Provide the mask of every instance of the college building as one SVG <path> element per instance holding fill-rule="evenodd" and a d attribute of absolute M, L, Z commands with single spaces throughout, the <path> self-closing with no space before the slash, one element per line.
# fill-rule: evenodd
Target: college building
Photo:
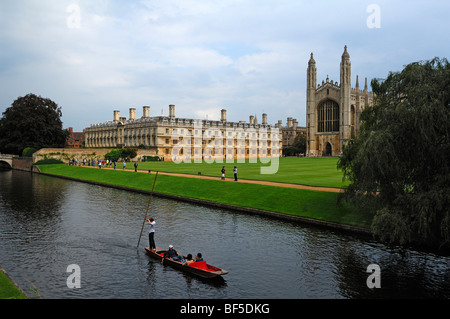
<path fill-rule="evenodd" d="M 249 116 L 249 122 L 242 121 L 236 122 L 227 121 L 225 108 L 221 110 L 221 118 L 217 121 L 181 118 L 175 117 L 175 105 L 169 105 L 169 116 L 150 116 L 150 106 L 143 106 L 143 117 L 136 118 L 136 108 L 129 108 L 129 119 L 120 116 L 120 111 L 115 110 L 113 120 L 104 123 L 94 124 L 84 130 L 85 134 L 85 147 L 92 148 L 115 148 L 128 147 L 148 149 L 152 155 L 164 158 L 164 160 L 188 161 L 195 160 L 207 160 L 240 159 L 264 157 L 277 157 L 281 155 L 282 144 L 281 135 L 278 125 L 270 125 L 267 121 L 267 114 L 262 114 L 262 123 L 258 123 L 256 116 Z"/>
<path fill-rule="evenodd" d="M 351 88 L 351 65 L 350 58 L 346 45 L 341 58 L 340 69 L 340 83 L 329 80 L 328 76 L 321 84 L 317 84 L 317 73 L 316 64 L 312 52 L 307 69 L 307 96 L 306 107 L 307 119 L 306 117 L 307 156 L 338 156 L 342 151 L 343 145 L 353 136 L 358 136 L 359 132 L 360 123 L 359 119 L 361 111 L 366 107 L 373 104 L 373 93 L 368 91 L 367 78 L 365 80 L 364 89 L 360 91 L 358 75 L 356 78 L 355 88 Z"/>

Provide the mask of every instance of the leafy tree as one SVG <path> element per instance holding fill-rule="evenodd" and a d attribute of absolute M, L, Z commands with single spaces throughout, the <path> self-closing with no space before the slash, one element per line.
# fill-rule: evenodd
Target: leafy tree
<path fill-rule="evenodd" d="M 127 158 L 131 159 L 136 157 L 137 155 L 137 149 L 135 148 L 124 148 L 126 149 L 122 149 L 122 158 Z"/>
<path fill-rule="evenodd" d="M 111 150 L 109 153 L 105 154 L 105 158 L 111 161 L 116 162 L 122 157 L 122 149 L 114 149 L 116 150 Z"/>
<path fill-rule="evenodd" d="M 375 235 L 389 243 L 424 245 L 436 248 L 450 248 L 450 75 L 449 62 L 445 59 L 436 58 L 430 61 L 411 63 L 400 72 L 390 73 L 385 80 L 372 80 L 371 84 L 376 97 L 374 105 L 365 109 L 361 114 L 361 129 L 359 138 L 351 140 L 344 148 L 338 166 L 344 171 L 344 175 L 351 183 L 346 192 L 346 198 L 353 201 L 366 210 L 371 209 L 375 214 L 372 227 Z"/>
<path fill-rule="evenodd" d="M 26 147 L 31 147 L 37 149 L 45 147 L 64 147 L 68 132 L 62 129 L 62 122 L 60 118 L 62 115 L 61 109 L 56 103 L 49 99 L 40 97 L 33 94 L 29 94 L 25 96 L 17 98 L 10 107 L 3 112 L 3 116 L 0 120 L 0 152 L 20 155 Z"/>
<path fill-rule="evenodd" d="M 303 153 L 303 155 L 306 151 L 306 135 L 302 134 L 297 134 L 294 139 L 292 146 L 283 147 L 283 154 L 284 154 L 288 156 L 298 155 L 299 153 Z"/>
<path fill-rule="evenodd" d="M 32 156 L 37 150 L 37 149 L 30 147 L 28 147 L 24 149 L 22 153 L 22 157 L 32 157 Z"/>

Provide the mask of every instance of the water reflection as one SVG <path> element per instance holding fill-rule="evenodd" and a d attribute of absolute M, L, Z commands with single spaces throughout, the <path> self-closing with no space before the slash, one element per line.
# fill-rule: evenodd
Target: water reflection
<path fill-rule="evenodd" d="M 2 245 L 0 252 L 1 264 L 25 290 L 33 283 L 44 298 L 286 298 L 450 298 L 449 257 L 411 250 L 403 250 L 385 246 L 373 241 L 289 222 L 189 204 L 154 197 L 149 212 L 157 221 L 156 245 L 163 248 L 172 243 L 182 254 L 202 252 L 206 260 L 229 271 L 228 275 L 213 281 L 194 276 L 164 265 L 146 255 L 143 248 L 148 242 L 146 228 L 143 233 L 140 248 L 136 248 L 148 199 L 145 195 L 15 171 L 0 172 L 0 238 Z M 69 264 L 79 264 L 82 274 L 82 289 L 68 289 L 66 285 L 67 274 L 66 269 Z M 381 268 L 381 289 L 369 289 L 366 285 L 368 264 L 378 264 Z"/>

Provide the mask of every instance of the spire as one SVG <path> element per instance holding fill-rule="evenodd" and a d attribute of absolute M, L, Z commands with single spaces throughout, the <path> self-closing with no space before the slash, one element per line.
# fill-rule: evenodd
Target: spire
<path fill-rule="evenodd" d="M 359 83 L 358 74 L 356 77 L 356 89 L 358 92 L 359 88 Z"/>
<path fill-rule="evenodd" d="M 313 57 L 313 53 L 311 51 L 311 58 L 310 56 L 309 64 L 315 64 L 315 61 Z"/>
<path fill-rule="evenodd" d="M 345 45 L 343 54 L 342 55 L 342 60 L 349 60 L 350 58 L 349 53 L 347 51 L 347 45 Z"/>
<path fill-rule="evenodd" d="M 367 93 L 368 90 L 367 77 L 365 79 L 365 84 L 364 91 L 366 91 Z"/>

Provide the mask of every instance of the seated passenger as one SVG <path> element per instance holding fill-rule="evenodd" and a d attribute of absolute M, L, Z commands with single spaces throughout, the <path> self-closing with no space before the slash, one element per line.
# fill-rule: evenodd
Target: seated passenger
<path fill-rule="evenodd" d="M 199 253 L 196 255 L 195 262 L 201 261 L 205 260 L 202 258 L 202 255 L 203 254 Z"/>
<path fill-rule="evenodd" d="M 194 262 L 193 257 L 192 259 L 192 254 L 188 254 L 187 256 L 187 260 L 183 263 L 183 267 L 184 266 L 188 265 Z"/>
<path fill-rule="evenodd" d="M 182 262 L 182 263 L 184 262 L 184 258 L 174 249 L 173 250 L 173 245 L 169 245 L 169 249 L 170 250 L 166 251 L 164 258 L 176 261 Z"/>

